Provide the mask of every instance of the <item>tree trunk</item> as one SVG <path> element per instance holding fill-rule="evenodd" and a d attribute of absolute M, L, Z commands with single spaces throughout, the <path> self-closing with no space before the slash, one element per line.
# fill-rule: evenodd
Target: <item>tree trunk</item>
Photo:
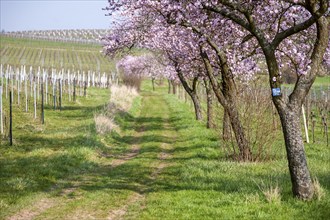
<path fill-rule="evenodd" d="M 315 43 L 311 57 L 311 70 L 308 74 L 299 76 L 292 93 L 288 98 L 280 96 L 278 97 L 273 97 L 273 101 L 278 111 L 280 118 L 284 135 L 288 161 L 289 169 L 291 177 L 293 195 L 300 199 L 307 200 L 312 199 L 314 191 L 308 167 L 307 166 L 307 161 L 304 149 L 304 144 L 301 130 L 300 119 L 300 112 L 303 102 L 309 91 L 315 79 L 321 65 L 329 40 L 329 31 L 330 17 L 321 17 L 316 21 L 317 39 Z M 272 83 L 274 76 L 277 80 L 279 77 L 279 69 L 275 54 L 275 47 L 263 46 L 263 49 L 267 63 L 269 74 L 269 79 L 271 88 L 275 88 L 280 86 L 279 79 Z"/>
<path fill-rule="evenodd" d="M 196 93 L 194 91 L 193 93 L 189 94 L 191 93 L 188 93 L 190 96 L 193 102 L 194 106 L 196 120 L 202 120 L 202 112 L 200 102 Z"/>
<path fill-rule="evenodd" d="M 284 136 L 287 155 L 289 169 L 291 178 L 293 194 L 297 197 L 304 200 L 310 200 L 313 196 L 313 186 L 308 168 L 307 163 L 304 147 L 304 143 L 301 131 L 300 116 L 300 108 L 296 106 L 289 107 L 284 109 L 279 106 L 277 106 L 282 126 Z"/>
<path fill-rule="evenodd" d="M 155 90 L 155 81 L 154 83 L 155 79 L 153 77 L 152 79 L 152 87 L 154 92 Z"/>
<path fill-rule="evenodd" d="M 289 169 L 292 185 L 292 191 L 294 196 L 303 200 L 310 200 L 313 196 L 313 187 L 307 163 L 304 147 L 304 143 L 301 128 L 300 119 L 302 103 L 308 92 L 315 78 L 312 76 L 300 76 L 297 81 L 294 90 L 288 99 L 287 97 L 282 95 L 273 97 L 273 102 L 280 117 L 281 124 L 284 137 L 287 156 Z M 275 58 L 275 54 L 266 53 L 266 56 L 270 77 L 278 77 L 278 71 L 279 73 L 277 62 Z M 277 81 L 273 82 L 270 78 L 270 84 L 271 88 L 279 88 L 280 86 Z"/>
<path fill-rule="evenodd" d="M 239 160 L 244 161 L 252 161 L 252 153 L 250 149 L 249 143 L 246 138 L 242 123 L 241 123 L 238 110 L 235 101 L 236 95 L 236 90 L 234 80 L 226 60 L 226 58 L 223 52 L 217 51 L 218 58 L 222 68 L 222 82 L 220 85 L 214 75 L 214 71 L 211 65 L 208 57 L 206 53 L 201 49 L 201 55 L 203 59 L 208 77 L 211 83 L 214 92 L 220 104 L 224 107 L 225 111 L 227 111 L 230 121 L 235 137 L 239 150 Z"/>
<path fill-rule="evenodd" d="M 244 128 L 243 127 L 239 118 L 239 114 L 237 110 L 237 108 L 232 108 L 229 112 L 228 108 L 227 111 L 230 121 L 231 126 L 235 134 L 235 138 L 238 145 L 239 151 L 239 159 L 243 161 L 252 161 L 252 153 L 250 149 L 249 144 L 245 136 Z"/>
<path fill-rule="evenodd" d="M 197 84 L 199 77 L 200 76 L 195 76 L 193 79 L 193 84 L 191 89 L 180 69 L 176 66 L 176 68 L 177 74 L 183 87 L 188 94 L 191 98 L 193 102 L 194 106 L 196 120 L 202 120 L 202 111 L 199 98 L 198 99 L 197 90 Z"/>
<path fill-rule="evenodd" d="M 175 84 L 174 80 L 171 81 L 172 87 L 172 93 L 175 95 L 177 93 L 176 88 L 176 82 Z"/>
<path fill-rule="evenodd" d="M 215 126 L 213 119 L 213 101 L 212 92 L 212 88 L 208 80 L 204 79 L 205 88 L 206 92 L 207 100 L 207 128 L 214 128 Z"/>
<path fill-rule="evenodd" d="M 228 114 L 229 113 L 225 110 L 224 109 L 223 122 L 223 140 L 225 141 L 229 141 L 231 136 L 231 129 L 230 120 Z"/>
<path fill-rule="evenodd" d="M 171 92 L 171 82 L 168 78 L 168 94 L 172 93 Z"/>

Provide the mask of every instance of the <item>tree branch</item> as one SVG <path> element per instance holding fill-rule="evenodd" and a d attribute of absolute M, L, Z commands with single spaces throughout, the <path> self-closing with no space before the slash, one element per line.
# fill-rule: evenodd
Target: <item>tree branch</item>
<path fill-rule="evenodd" d="M 329 3 L 324 0 L 321 0 L 320 3 L 320 8 L 316 12 L 312 12 L 310 8 L 309 10 L 312 14 L 312 16 L 307 20 L 290 28 L 283 31 L 277 34 L 276 35 L 271 44 L 273 48 L 276 48 L 283 40 L 292 35 L 304 30 L 308 28 L 312 25 L 321 17 L 326 13 L 329 6 Z M 309 7 L 312 8 L 312 6 Z"/>

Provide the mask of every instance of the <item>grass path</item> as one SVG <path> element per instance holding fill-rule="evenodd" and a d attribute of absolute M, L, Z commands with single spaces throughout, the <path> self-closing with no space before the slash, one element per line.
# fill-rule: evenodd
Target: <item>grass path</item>
<path fill-rule="evenodd" d="M 125 204 L 117 209 L 110 211 L 110 215 L 106 219 L 122 219 L 127 215 L 132 205 L 140 204 L 135 209 L 133 212 L 129 213 L 130 218 L 136 218 L 139 213 L 144 209 L 147 195 L 149 191 L 154 191 L 153 186 L 158 176 L 166 166 L 170 166 L 170 162 L 167 161 L 171 158 L 172 145 L 168 144 L 176 139 L 176 133 L 174 128 L 170 123 L 169 109 L 162 96 L 149 93 L 144 93 L 142 104 L 141 114 L 139 118 L 137 118 L 138 130 L 138 134 L 134 137 L 139 137 L 140 153 L 136 157 L 138 160 L 146 156 L 151 158 L 146 163 L 148 166 L 149 174 L 144 181 L 145 183 L 140 189 L 126 200 Z M 158 139 L 160 139 L 159 141 L 153 142 Z M 150 144 L 151 141 L 154 144 Z"/>
<path fill-rule="evenodd" d="M 95 95 L 101 100 L 81 100 L 81 106 L 75 105 L 67 107 L 71 111 L 56 112 L 46 111 L 48 128 L 28 137 L 24 134 L 16 138 L 17 148 L 0 148 L 0 219 L 13 220 L 24 219 L 80 219 L 214 219 L 328 219 L 330 203 L 329 154 L 324 145 L 315 145 L 306 147 L 312 174 L 318 178 L 325 193 L 323 198 L 306 203 L 292 199 L 290 179 L 285 157 L 273 161 L 256 163 L 239 163 L 227 159 L 221 149 L 222 145 L 216 132 L 205 128 L 205 124 L 194 121 L 194 114 L 186 103 L 178 101 L 175 96 L 166 94 L 166 88 L 160 88 L 154 93 L 145 84 L 140 97 L 135 103 L 130 112 L 122 114 L 115 119 L 122 131 L 102 136 L 96 134 L 93 118 L 94 112 L 101 111 L 110 94 L 95 91 Z M 262 192 L 274 186 L 280 188 L 280 196 L 270 203 Z M 65 122 L 67 126 L 63 131 L 57 121 Z M 21 125 L 22 129 L 32 127 Z"/>
<path fill-rule="evenodd" d="M 5 219 L 15 220 L 22 219 L 120 219 L 125 217 L 132 205 L 140 204 L 140 208 L 129 216 L 136 215 L 143 209 L 145 200 L 149 191 L 153 191 L 153 184 L 164 168 L 170 165 L 168 161 L 171 157 L 171 152 L 172 148 L 171 144 L 176 137 L 176 133 L 169 119 L 169 110 L 162 96 L 145 92 L 143 96 L 141 109 L 139 117 L 133 118 L 129 118 L 125 121 L 126 125 L 130 129 L 124 129 L 122 133 L 113 139 L 104 140 L 104 137 L 101 141 L 106 148 L 101 156 L 101 163 L 92 169 L 75 175 L 70 175 L 52 187 L 50 191 L 31 200 L 31 203 Z M 111 147 L 114 141 L 116 141 L 120 150 L 112 151 Z"/>

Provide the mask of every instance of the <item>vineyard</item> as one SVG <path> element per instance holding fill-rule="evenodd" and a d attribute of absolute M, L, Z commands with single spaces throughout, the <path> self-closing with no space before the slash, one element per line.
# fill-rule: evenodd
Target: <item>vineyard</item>
<path fill-rule="evenodd" d="M 101 54 L 99 46 L 93 46 L 71 43 L 59 43 L 54 41 L 50 38 L 46 41 L 13 38 L 4 36 L 1 36 L 1 49 L 0 47 L 1 61 L 0 85 L 2 89 L 0 92 L 4 103 L 1 112 L 1 133 L 8 137 L 9 133 L 10 122 L 9 99 L 10 95 L 12 104 L 22 109 L 26 112 L 33 110 L 33 119 L 40 118 L 44 107 L 51 103 L 55 110 L 58 105 L 60 109 L 64 101 L 75 101 L 77 95 L 86 95 L 87 88 L 92 87 L 101 87 L 105 88 L 109 86 L 111 80 L 115 82 L 114 64 Z M 73 34 L 76 32 L 68 32 Z M 43 101 L 40 97 L 44 97 Z"/>
<path fill-rule="evenodd" d="M 114 64 L 107 59 L 100 51 L 101 50 L 99 45 L 84 45 L 77 43 L 64 43 L 52 41 L 43 41 L 24 39 L 6 37 L 1 35 L 1 44 L 0 48 L 1 60 L 1 64 L 6 65 L 10 65 L 13 69 L 23 65 L 28 66 L 32 66 L 34 70 L 40 67 L 46 69 L 52 69 L 52 68 L 70 70 L 74 72 L 78 71 L 87 73 L 88 72 L 101 72 L 103 75 L 104 71 L 108 76 L 114 69 Z"/>
<path fill-rule="evenodd" d="M 100 45 L 102 41 L 101 39 L 109 33 L 109 30 L 103 29 L 80 29 L 76 30 L 56 30 L 34 31 L 26 31 L 6 32 L 2 33 L 2 36 L 5 36 L 17 38 L 23 38 L 36 40 L 40 40 L 60 42 L 78 43 L 83 44 L 93 44 Z"/>
<path fill-rule="evenodd" d="M 88 72 L 87 75 L 83 72 L 72 73 L 62 70 L 58 72 L 53 68 L 49 74 L 44 68 L 41 72 L 40 67 L 35 73 L 31 65 L 29 72 L 27 71 L 25 66 L 15 69 L 8 65 L 6 71 L 1 64 L 0 87 L 0 98 L 1 96 L 0 111 L 1 118 L 0 123 L 1 133 L 5 137 L 9 137 L 11 145 L 13 137 L 12 130 L 12 109 L 13 105 L 19 109 L 23 109 L 27 113 L 31 110 L 34 119 L 40 118 L 40 120 L 44 125 L 44 108 L 51 106 L 54 110 L 58 109 L 61 110 L 64 105 L 63 102 L 75 102 L 77 96 L 87 96 L 87 91 L 90 87 L 107 88 L 113 83 L 117 83 L 116 79 L 103 73 L 102 75 Z M 5 104 L 2 107 L 2 97 L 4 97 Z"/>

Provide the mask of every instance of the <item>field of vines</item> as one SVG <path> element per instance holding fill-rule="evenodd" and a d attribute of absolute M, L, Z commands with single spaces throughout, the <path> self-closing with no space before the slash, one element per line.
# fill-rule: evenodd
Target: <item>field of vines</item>
<path fill-rule="evenodd" d="M 13 143 L 12 122 L 16 115 L 13 115 L 13 108 L 15 108 L 14 112 L 24 112 L 31 115 L 31 120 L 37 120 L 44 125 L 45 119 L 44 112 L 45 108 L 51 108 L 54 110 L 62 110 L 66 103 L 76 102 L 78 96 L 87 96 L 87 90 L 92 87 L 104 88 L 109 88 L 110 84 L 117 83 L 116 79 L 112 78 L 104 73 L 102 75 L 89 72 L 87 73 L 73 72 L 62 70 L 51 69 L 51 73 L 44 69 L 33 70 L 32 65 L 28 71 L 25 66 L 15 69 L 8 65 L 4 68 L 1 64 L 0 71 L 0 131 L 2 138 L 9 139 L 11 146 Z"/>
<path fill-rule="evenodd" d="M 61 42 L 66 42 L 86 44 L 95 44 L 99 45 L 101 42 L 102 37 L 103 37 L 109 33 L 109 30 L 103 29 L 79 29 L 75 30 L 51 30 L 35 31 L 37 30 L 31 31 L 17 31 L 0 33 L 4 36 L 12 37 L 17 38 L 24 38 L 38 40 L 52 41 Z"/>
<path fill-rule="evenodd" d="M 49 69 L 53 68 L 60 69 L 70 69 L 71 71 L 78 71 L 87 73 L 88 71 L 93 72 L 100 72 L 110 74 L 113 69 L 114 71 L 114 64 L 107 59 L 100 51 L 101 49 L 100 45 L 87 45 L 75 43 L 67 43 L 51 41 L 41 41 L 29 39 L 22 39 L 0 36 L 1 38 L 0 52 L 1 58 L 1 64 L 5 65 L 9 65 L 15 68 L 22 66 L 22 65 L 31 66 L 35 69 L 39 67 Z"/>
<path fill-rule="evenodd" d="M 92 87 L 104 88 L 108 88 L 110 84 L 118 82 L 114 71 L 114 63 L 111 62 L 100 53 L 100 46 L 85 45 L 76 43 L 64 43 L 52 41 L 45 41 L 26 39 L 21 39 L 1 36 L 1 45 L 0 49 L 1 59 L 0 82 L 0 114 L 1 116 L 0 123 L 2 142 L 7 143 L 7 140 L 12 141 L 14 134 L 12 134 L 12 120 L 15 116 L 14 112 L 24 112 L 30 115 L 29 120 L 36 120 L 44 124 L 44 109 L 51 108 L 55 110 L 61 110 L 65 105 L 65 103 L 72 103 L 76 101 L 76 97 L 81 96 L 87 96 L 87 90 Z"/>

